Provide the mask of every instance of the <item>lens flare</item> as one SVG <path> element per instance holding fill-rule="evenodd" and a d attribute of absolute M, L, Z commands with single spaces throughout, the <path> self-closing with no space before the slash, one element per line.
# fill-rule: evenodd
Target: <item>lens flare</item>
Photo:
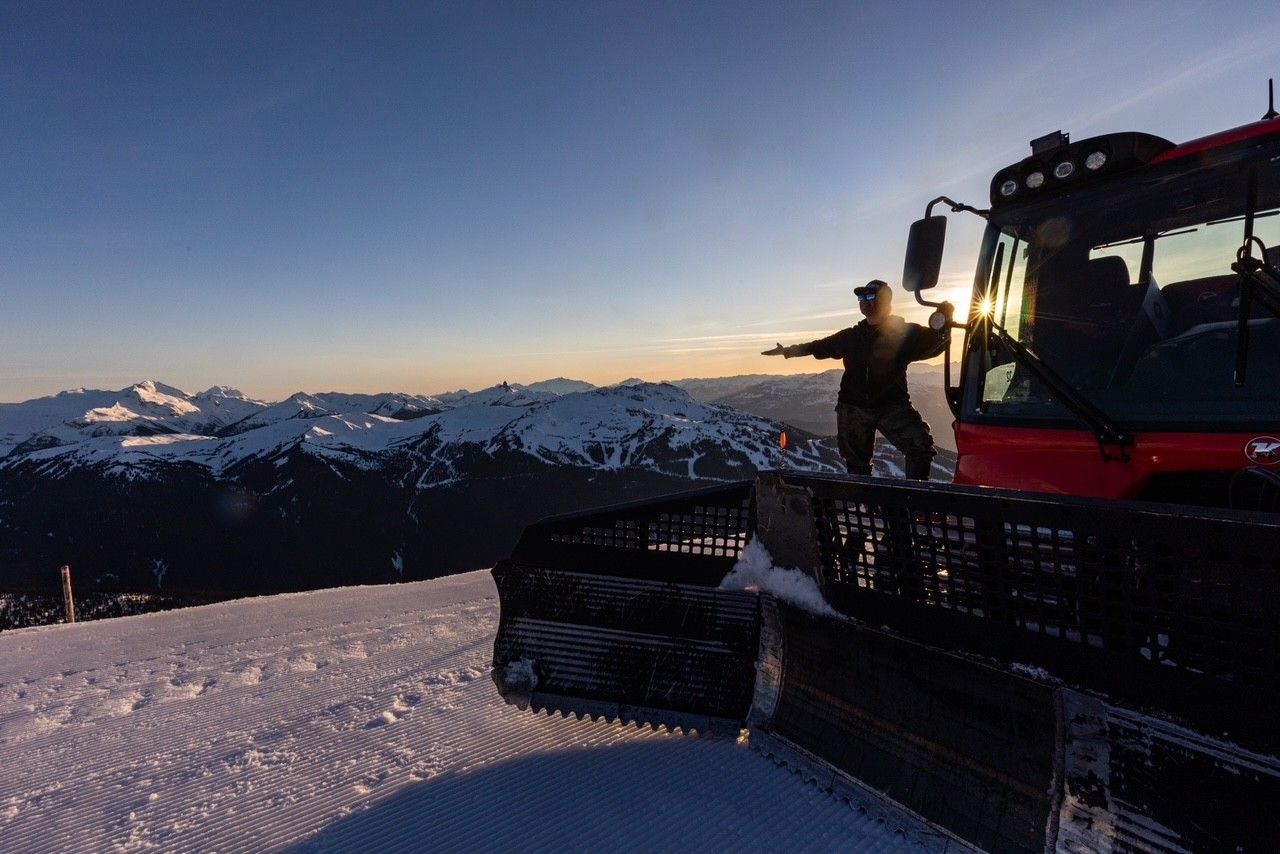
<path fill-rule="evenodd" d="M 989 318 L 993 315 L 994 303 L 990 297 L 983 297 L 979 302 L 976 308 L 978 316 L 982 318 Z"/>

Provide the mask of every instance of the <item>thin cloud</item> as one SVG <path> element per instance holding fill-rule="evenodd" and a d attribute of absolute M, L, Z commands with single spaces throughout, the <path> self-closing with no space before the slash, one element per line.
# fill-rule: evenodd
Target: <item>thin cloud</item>
<path fill-rule="evenodd" d="M 1095 123 L 1131 109 L 1135 105 L 1182 88 L 1188 82 L 1216 76 L 1230 69 L 1256 61 L 1259 52 L 1270 50 L 1280 36 L 1280 25 L 1259 30 L 1255 28 L 1225 48 L 1220 47 L 1204 54 L 1193 64 L 1182 66 L 1181 70 L 1168 77 L 1159 77 L 1158 81 L 1113 104 L 1090 116 L 1090 120 Z"/>
<path fill-rule="evenodd" d="M 798 334 L 797 330 L 742 333 L 682 337 L 661 339 L 659 343 L 670 343 L 674 344 L 721 341 L 725 342 L 734 341 L 750 341 L 780 335 L 793 335 Z"/>
<path fill-rule="evenodd" d="M 710 346 L 696 346 L 673 348 L 667 348 L 657 349 L 651 352 L 653 352 L 665 355 L 679 355 L 703 353 L 718 352 L 742 352 L 748 348 L 738 345 L 727 346 L 713 345 Z"/>

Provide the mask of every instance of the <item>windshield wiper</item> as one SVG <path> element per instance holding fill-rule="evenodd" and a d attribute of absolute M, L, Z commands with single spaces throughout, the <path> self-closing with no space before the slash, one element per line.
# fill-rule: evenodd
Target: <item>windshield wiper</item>
<path fill-rule="evenodd" d="M 1234 377 L 1234 386 L 1241 387 L 1245 384 L 1249 343 L 1249 317 L 1252 304 L 1260 305 L 1276 317 L 1280 317 L 1280 271 L 1266 261 L 1267 249 L 1260 239 L 1250 236 L 1238 251 L 1236 260 L 1230 268 L 1241 277 L 1238 324 L 1236 363 Z M 1255 243 L 1262 249 L 1262 258 L 1254 258 L 1251 253 L 1251 247 Z"/>
<path fill-rule="evenodd" d="M 1228 218 L 1208 221 L 1204 224 L 1210 226 L 1239 222 L 1248 219 L 1247 214 Z M 1280 209 L 1266 212 L 1255 214 L 1253 218 L 1255 220 L 1280 215 Z"/>
<path fill-rule="evenodd" d="M 1136 238 L 1112 242 L 1093 247 L 1090 251 L 1140 243 L 1145 242 L 1148 238 L 1144 235 Z M 1179 230 L 1172 230 L 1158 233 L 1153 236 L 1153 240 L 1195 232 L 1198 228 L 1192 227 Z"/>
<path fill-rule="evenodd" d="M 1002 345 L 1066 407 L 1091 429 L 1096 439 L 1104 462 L 1114 459 L 1127 463 L 1131 458 L 1130 449 L 1135 442 L 1132 434 L 1120 427 L 1037 355 L 1028 349 L 991 318 L 986 318 L 979 322 L 986 323 Z M 1115 454 L 1109 453 L 1108 448 L 1115 448 Z"/>

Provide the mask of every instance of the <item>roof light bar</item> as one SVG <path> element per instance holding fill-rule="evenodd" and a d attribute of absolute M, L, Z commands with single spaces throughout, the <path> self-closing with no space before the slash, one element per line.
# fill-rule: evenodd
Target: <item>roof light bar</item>
<path fill-rule="evenodd" d="M 1109 174 L 1116 174 L 1142 166 L 1175 146 L 1169 141 L 1144 133 L 1120 133 L 1090 138 L 1074 144 L 1070 143 L 1068 134 L 1058 131 L 1032 141 L 1033 155 L 996 173 L 992 180 L 990 194 L 993 206 L 1014 204 L 1031 199 L 1023 190 L 1034 191 L 1036 197 L 1077 186 L 1082 187 Z"/>

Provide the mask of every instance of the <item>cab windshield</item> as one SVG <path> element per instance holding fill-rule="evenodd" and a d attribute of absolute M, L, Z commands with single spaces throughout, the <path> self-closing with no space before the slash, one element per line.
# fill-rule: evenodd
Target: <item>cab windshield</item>
<path fill-rule="evenodd" d="M 1119 187 L 1112 185 L 991 216 L 979 270 L 977 301 L 991 318 L 1118 424 L 1131 429 L 1249 428 L 1280 423 L 1280 320 L 1259 305 L 1249 305 L 1248 375 L 1244 387 L 1234 385 L 1240 305 L 1240 277 L 1229 268 L 1245 240 L 1251 180 L 1255 193 L 1253 235 L 1263 243 L 1269 264 L 1280 267 L 1280 182 L 1270 167 L 1264 176 L 1243 168 L 1199 182 L 1146 179 L 1146 185 Z M 970 339 L 969 386 L 977 386 L 966 407 L 975 419 L 1070 420 L 1070 412 L 1011 355 L 994 335 L 977 333 Z"/>

